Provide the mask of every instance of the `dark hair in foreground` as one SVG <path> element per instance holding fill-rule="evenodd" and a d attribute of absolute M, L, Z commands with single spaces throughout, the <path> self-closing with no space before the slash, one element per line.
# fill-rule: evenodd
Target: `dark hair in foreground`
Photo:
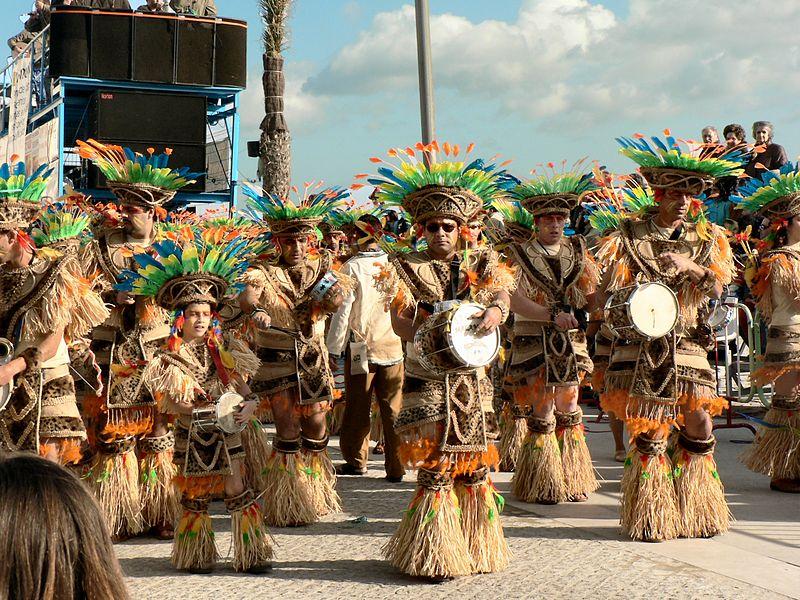
<path fill-rule="evenodd" d="M 60 466 L 36 455 L 0 455 L 0 573 L 0 598 L 34 600 L 124 600 L 129 598 L 109 535 L 97 504 L 78 478 Z"/>

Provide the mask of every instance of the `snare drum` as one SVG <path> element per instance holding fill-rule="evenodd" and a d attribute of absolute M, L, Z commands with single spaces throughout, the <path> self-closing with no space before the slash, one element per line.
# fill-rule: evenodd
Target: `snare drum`
<path fill-rule="evenodd" d="M 648 341 L 662 337 L 672 332 L 677 324 L 680 310 L 676 294 L 667 286 L 658 282 L 649 282 L 619 289 L 610 296 L 605 306 L 605 317 L 608 327 L 617 337 L 631 341 Z"/>
<path fill-rule="evenodd" d="M 334 273 L 329 271 L 314 285 L 309 294 L 311 299 L 317 302 L 322 302 L 329 291 L 338 283 L 338 279 Z"/>
<path fill-rule="evenodd" d="M 427 370 L 440 376 L 454 370 L 474 369 L 483 367 L 492 363 L 498 355 L 500 347 L 500 332 L 496 329 L 491 333 L 480 335 L 475 331 L 479 321 L 474 317 L 486 309 L 482 305 L 474 303 L 463 303 L 444 311 L 435 313 L 423 323 L 414 336 L 414 348 L 420 363 Z"/>
<path fill-rule="evenodd" d="M 716 334 L 725 331 L 733 321 L 736 315 L 736 308 L 733 306 L 718 302 L 714 302 L 712 305 L 713 309 L 708 317 L 708 324 Z"/>
<path fill-rule="evenodd" d="M 219 430 L 226 434 L 233 434 L 241 432 L 245 428 L 245 424 L 237 424 L 234 418 L 240 405 L 244 400 L 242 396 L 234 392 L 227 392 L 221 396 L 213 406 L 200 408 L 193 411 L 194 424 L 200 431 L 207 432 Z"/>

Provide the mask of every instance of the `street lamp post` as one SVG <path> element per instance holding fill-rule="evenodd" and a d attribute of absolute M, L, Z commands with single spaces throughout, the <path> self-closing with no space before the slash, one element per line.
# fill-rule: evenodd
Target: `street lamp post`
<path fill-rule="evenodd" d="M 435 136 L 433 85 L 430 34 L 429 0 L 415 0 L 416 28 L 420 105 L 422 141 L 425 145 L 431 143 Z M 435 157 L 426 154 L 425 159 L 426 164 Z"/>

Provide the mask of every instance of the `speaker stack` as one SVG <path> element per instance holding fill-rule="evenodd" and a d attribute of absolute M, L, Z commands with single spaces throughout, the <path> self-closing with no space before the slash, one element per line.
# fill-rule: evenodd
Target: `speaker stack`
<path fill-rule="evenodd" d="M 169 165 L 178 168 L 186 166 L 192 171 L 202 173 L 206 172 L 206 97 L 179 94 L 110 90 L 97 90 L 91 98 L 89 108 L 89 136 L 101 142 L 130 148 L 146 155 L 147 147 L 154 147 L 158 153 L 169 147 L 173 150 Z M 93 164 L 88 170 L 88 187 L 99 189 L 107 187 L 105 177 Z M 205 192 L 205 177 L 201 177 L 195 183 L 183 188 L 184 191 Z"/>

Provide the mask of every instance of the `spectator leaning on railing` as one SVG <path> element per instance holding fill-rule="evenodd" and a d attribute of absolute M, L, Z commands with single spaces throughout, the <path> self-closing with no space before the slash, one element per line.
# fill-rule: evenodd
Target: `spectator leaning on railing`
<path fill-rule="evenodd" d="M 169 0 L 147 0 L 147 3 L 138 7 L 135 12 L 146 13 L 171 13 L 173 12 L 167 1 Z"/>
<path fill-rule="evenodd" d="M 131 6 L 129 0 L 53 0 L 52 5 L 53 7 L 62 6 L 69 6 L 89 8 L 100 9 L 116 9 L 131 10 Z"/>

